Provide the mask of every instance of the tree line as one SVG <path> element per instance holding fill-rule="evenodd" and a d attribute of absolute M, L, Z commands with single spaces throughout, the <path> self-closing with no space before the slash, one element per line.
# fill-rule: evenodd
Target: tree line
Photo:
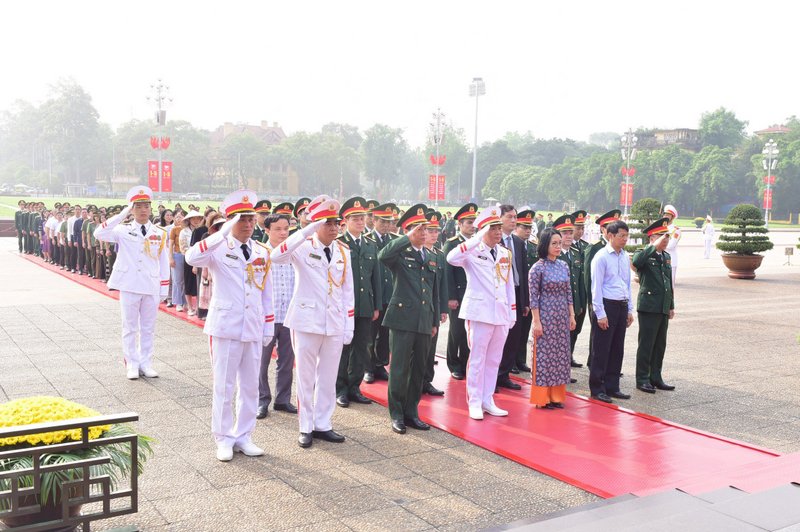
<path fill-rule="evenodd" d="M 388 199 L 412 201 L 427 198 L 428 176 L 434 172 L 428 158 L 435 152 L 431 124 L 425 146 L 410 147 L 403 130 L 378 123 L 365 130 L 349 124 L 329 123 L 316 132 L 295 132 L 276 145 L 268 145 L 249 133 L 230 134 L 220 146 L 211 146 L 211 132 L 180 120 L 170 120 L 160 131 L 151 120 L 131 120 L 114 129 L 102 122 L 89 94 L 73 80 L 62 80 L 52 87 L 51 96 L 39 106 L 20 100 L 0 115 L 0 183 L 22 183 L 58 193 L 66 182 L 92 184 L 108 181 L 111 176 L 136 176 L 146 180 L 148 160 L 155 158 L 149 143 L 151 135 L 169 136 L 172 141 L 166 156 L 173 161 L 173 185 L 176 192 L 219 192 L 235 187 L 240 180 L 262 179 L 268 184 L 288 167 L 298 174 L 301 194 L 337 193 L 342 186 L 345 194 L 357 193 Z M 540 139 L 529 133 L 509 132 L 503 137 L 478 147 L 476 190 L 478 196 L 557 210 L 570 201 L 593 212 L 618 205 L 622 163 L 618 133 L 595 133 L 586 143 L 569 139 Z M 634 175 L 635 198 L 654 197 L 673 204 L 688 214 L 714 213 L 728 205 L 743 202 L 759 204 L 764 185 L 761 152 L 765 139 L 745 134 L 746 124 L 731 111 L 721 108 L 700 116 L 698 143 L 690 148 L 678 145 L 638 150 Z M 791 116 L 785 124 L 791 131 L 776 138 L 779 150 L 773 209 L 777 217 L 800 210 L 800 121 Z M 456 204 L 471 199 L 472 153 L 463 129 L 445 122 L 439 151 L 447 157 L 441 172 L 446 175 L 447 203 Z M 641 127 L 636 133 L 644 138 L 652 131 Z"/>

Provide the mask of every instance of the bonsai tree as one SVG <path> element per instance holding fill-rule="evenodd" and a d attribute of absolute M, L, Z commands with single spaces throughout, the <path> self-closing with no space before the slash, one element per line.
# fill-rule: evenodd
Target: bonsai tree
<path fill-rule="evenodd" d="M 774 247 L 767 234 L 768 230 L 760 209 L 753 204 L 740 204 L 733 208 L 726 218 L 716 247 L 725 253 L 740 255 L 753 255 L 770 250 Z"/>
<path fill-rule="evenodd" d="M 661 210 L 661 202 L 653 198 L 642 198 L 634 203 L 631 208 L 630 220 L 628 224 L 630 230 L 629 237 L 629 243 L 625 248 L 627 252 L 632 253 L 644 246 L 647 239 L 643 232 L 643 229 L 659 218 Z"/>

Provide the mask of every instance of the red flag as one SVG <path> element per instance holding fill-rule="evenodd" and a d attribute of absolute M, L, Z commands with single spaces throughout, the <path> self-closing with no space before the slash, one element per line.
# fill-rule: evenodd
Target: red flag
<path fill-rule="evenodd" d="M 172 192 L 172 161 L 162 161 L 162 192 Z"/>
<path fill-rule="evenodd" d="M 763 204 L 763 208 L 766 209 L 772 209 L 772 204 L 773 190 L 771 189 L 765 189 L 764 191 Z"/>
<path fill-rule="evenodd" d="M 619 202 L 621 206 L 631 206 L 633 198 L 633 183 L 629 183 L 627 184 L 623 182 L 620 186 L 620 202 Z"/>
<path fill-rule="evenodd" d="M 628 170 L 628 175 L 629 177 L 633 177 L 635 175 L 636 171 L 635 167 L 630 167 Z"/>
<path fill-rule="evenodd" d="M 148 186 L 154 191 L 158 191 L 158 184 L 159 170 L 158 161 L 148 161 Z"/>
<path fill-rule="evenodd" d="M 170 137 L 161 137 L 160 142 L 161 149 L 164 150 L 168 149 L 168 148 L 170 144 Z"/>
<path fill-rule="evenodd" d="M 152 148 L 154 149 L 158 149 L 159 145 L 159 138 L 155 136 L 151 136 L 150 139 L 150 143 Z"/>

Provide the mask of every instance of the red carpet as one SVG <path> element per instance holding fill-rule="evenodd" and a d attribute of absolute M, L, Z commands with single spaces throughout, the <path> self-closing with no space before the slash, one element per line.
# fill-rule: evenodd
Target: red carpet
<path fill-rule="evenodd" d="M 529 384 L 524 384 L 521 392 L 505 390 L 495 396 L 497 405 L 511 413 L 505 418 L 486 417 L 483 421 L 470 420 L 466 404 L 465 382 L 451 379 L 444 363 L 439 363 L 433 384 L 446 392 L 444 397 L 423 396 L 420 406 L 420 417 L 434 426 L 507 458 L 603 497 L 612 497 L 629 493 L 644 494 L 686 485 L 694 490 L 725 486 L 732 473 L 756 467 L 766 476 L 760 484 L 770 484 L 769 471 L 780 471 L 778 453 L 610 405 L 598 403 L 569 393 L 564 410 L 536 410 L 528 402 Z M 24 255 L 32 262 L 106 295 L 118 298 L 118 293 L 109 291 L 103 282 L 65 272 L 34 257 Z M 386 381 L 362 385 L 362 392 L 386 406 Z M 202 327 L 203 322 L 161 305 L 161 310 Z"/>

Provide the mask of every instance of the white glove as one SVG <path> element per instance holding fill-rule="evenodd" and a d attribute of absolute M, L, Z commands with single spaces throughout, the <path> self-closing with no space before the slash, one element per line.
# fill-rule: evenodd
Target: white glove
<path fill-rule="evenodd" d="M 318 221 L 313 221 L 306 226 L 306 227 L 301 230 L 304 235 L 308 236 L 317 231 L 318 228 L 325 224 L 326 220 L 316 220 Z"/>
<path fill-rule="evenodd" d="M 482 228 L 477 234 L 476 236 L 478 236 L 481 240 L 487 234 L 491 227 L 492 226 L 488 224 Z"/>
<path fill-rule="evenodd" d="M 226 221 L 221 227 L 220 231 L 226 238 L 230 234 L 234 225 L 240 220 L 241 214 L 238 214 L 231 219 Z"/>
<path fill-rule="evenodd" d="M 274 337 L 272 336 L 264 336 L 262 340 L 262 345 L 265 347 L 269 345 L 272 341 Z"/>
<path fill-rule="evenodd" d="M 348 345 L 352 343 L 353 337 L 353 331 L 351 330 L 349 331 L 345 331 L 343 341 L 344 345 Z"/>

